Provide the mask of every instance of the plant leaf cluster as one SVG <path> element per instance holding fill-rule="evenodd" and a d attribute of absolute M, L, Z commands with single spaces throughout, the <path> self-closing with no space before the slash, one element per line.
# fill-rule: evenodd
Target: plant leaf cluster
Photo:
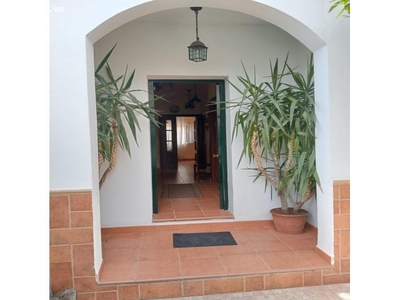
<path fill-rule="evenodd" d="M 234 89 L 241 95 L 239 99 L 228 102 L 228 108 L 236 108 L 233 127 L 233 137 L 236 137 L 240 130 L 243 134 L 243 149 L 239 161 L 246 157 L 251 161 L 255 160 L 257 164 L 256 178 L 264 177 L 267 184 L 274 188 L 280 197 L 282 209 L 287 209 L 290 201 L 296 210 L 298 209 L 315 194 L 316 186 L 320 184 L 316 167 L 315 138 L 315 126 L 316 120 L 314 94 L 314 83 L 313 76 L 314 72 L 313 57 L 309 60 L 307 72 L 305 76 L 288 66 L 288 54 L 280 70 L 278 58 L 274 64 L 270 61 L 270 75 L 266 80 L 257 85 L 255 69 L 254 73 L 254 80 L 250 77 L 243 64 L 244 76 L 237 76 L 240 86 L 230 82 Z"/>
<path fill-rule="evenodd" d="M 124 74 L 120 76 L 115 76 L 110 66 L 108 61 L 116 46 L 116 44 L 103 59 L 95 71 L 96 104 L 97 110 L 97 127 L 99 146 L 98 150 L 104 159 L 110 163 L 114 141 L 118 141 L 119 146 L 131 156 L 131 150 L 128 135 L 129 130 L 137 144 L 137 132 L 141 130 L 138 118 L 138 114 L 147 118 L 152 122 L 157 125 L 159 124 L 155 118 L 156 112 L 152 104 L 157 98 L 151 101 L 143 102 L 137 99 L 134 93 L 139 92 L 145 92 L 142 90 L 135 90 L 131 89 L 135 73 L 133 70 L 129 75 L 127 66 Z M 118 130 L 113 130 L 113 126 L 116 126 Z"/>
<path fill-rule="evenodd" d="M 330 6 L 329 13 L 338 7 L 341 8 L 339 12 L 336 17 L 337 18 L 341 16 L 345 12 L 347 12 L 348 16 L 350 16 L 350 0 L 331 0 L 330 3 L 334 3 Z"/>

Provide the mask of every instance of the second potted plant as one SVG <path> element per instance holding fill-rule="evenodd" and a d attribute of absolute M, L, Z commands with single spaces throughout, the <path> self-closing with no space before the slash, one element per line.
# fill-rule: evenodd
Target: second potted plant
<path fill-rule="evenodd" d="M 245 156 L 256 163 L 256 178 L 263 178 L 276 192 L 280 200 L 281 207 L 270 209 L 276 230 L 283 233 L 297 234 L 303 232 L 308 212 L 301 207 L 314 196 L 320 183 L 316 167 L 315 137 L 315 125 L 316 121 L 314 95 L 314 69 L 312 55 L 307 68 L 307 74 L 303 76 L 288 65 L 288 55 L 280 71 L 278 58 L 273 66 L 270 62 L 271 75 L 268 80 L 257 85 L 256 80 L 252 81 L 243 65 L 245 75 L 237 77 L 242 86 L 241 88 L 231 82 L 230 83 L 241 95 L 239 101 L 229 101 L 229 107 L 237 109 L 234 120 L 233 133 L 235 137 L 240 130 L 243 134 L 243 150 L 240 160 Z M 288 228 L 292 225 L 297 225 L 297 228 Z"/>

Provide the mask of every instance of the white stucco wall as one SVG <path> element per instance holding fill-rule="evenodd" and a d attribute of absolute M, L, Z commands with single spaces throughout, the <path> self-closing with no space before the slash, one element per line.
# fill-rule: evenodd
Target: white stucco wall
<path fill-rule="evenodd" d="M 349 26 L 349 19 L 335 19 L 335 15 L 328 14 L 329 2 L 317 0 L 291 1 L 249 1 L 235 0 L 229 1 L 207 0 L 191 1 L 177 0 L 133 1 L 116 0 L 111 2 L 106 0 L 88 1 L 71 0 L 67 2 L 60 0 L 52 0 L 50 4 L 50 187 L 51 191 L 90 189 L 93 193 L 96 269 L 100 266 L 101 257 L 100 238 L 100 210 L 103 225 L 116 225 L 115 221 L 105 216 L 114 214 L 116 210 L 129 212 L 121 215 L 118 221 L 120 225 L 132 225 L 132 218 L 129 213 L 136 215 L 140 212 L 134 223 L 149 223 L 151 212 L 151 177 L 149 149 L 150 139 L 148 122 L 141 122 L 142 132 L 139 136 L 140 149 L 148 153 L 130 160 L 123 153 L 120 157 L 114 173 L 128 172 L 131 177 L 128 186 L 110 179 L 107 184 L 114 185 L 113 199 L 117 201 L 100 203 L 99 198 L 97 170 L 93 81 L 93 43 L 100 41 L 96 56 L 101 56 L 117 41 L 121 57 L 130 57 L 129 49 L 142 55 L 139 61 L 111 60 L 121 68 L 127 63 L 137 70 L 135 86 L 147 89 L 146 76 L 171 75 L 172 70 L 178 76 L 232 76 L 241 72 L 239 62 L 232 61 L 233 54 L 225 55 L 226 50 L 217 46 L 229 43 L 231 39 L 245 32 L 245 26 L 239 28 L 227 39 L 226 31 L 232 29 L 200 23 L 200 37 L 210 48 L 209 62 L 194 64 L 186 60 L 186 46 L 194 37 L 192 26 L 185 28 L 172 24 L 176 31 L 172 38 L 159 43 L 152 34 L 171 33 L 157 24 L 145 24 L 152 35 L 136 26 L 125 32 L 127 26 L 119 27 L 142 16 L 166 9 L 194 6 L 229 9 L 250 14 L 273 23 L 294 36 L 315 53 L 317 113 L 321 116 L 318 126 L 317 159 L 324 190 L 318 197 L 318 216 L 325 221 L 319 223 L 318 247 L 333 257 L 332 181 L 336 179 L 349 179 Z M 236 199 L 233 208 L 239 218 L 254 217 L 254 209 L 266 204 L 264 200 L 248 201 L 251 195 L 258 199 L 260 193 L 247 175 L 234 169 L 238 155 L 235 143 L 231 150 L 232 172 L 230 176 L 232 183 L 231 195 Z M 250 68 L 254 62 L 270 57 L 284 56 L 280 49 L 268 44 L 269 52 L 264 54 L 252 47 L 245 48 L 242 42 L 231 50 Z M 294 40 L 280 37 L 278 41 L 281 47 L 300 48 L 300 44 L 294 46 Z M 151 52 L 152 60 L 160 63 L 145 65 L 143 56 Z M 156 52 L 160 49 L 174 47 L 175 51 L 165 58 L 163 52 Z M 111 199 L 111 189 L 103 189 L 101 198 Z M 248 182 L 246 189 L 235 189 L 235 182 Z M 145 44 L 134 44 L 128 36 L 142 39 Z M 114 29 L 119 34 L 99 40 Z M 125 201 L 125 195 L 133 193 L 136 200 Z M 257 67 L 260 76 L 268 64 L 265 60 L 265 67 Z M 304 58 L 291 54 L 293 61 Z M 249 34 L 247 38 L 254 42 L 254 35 Z M 265 40 L 259 39 L 258 45 L 264 45 Z"/>

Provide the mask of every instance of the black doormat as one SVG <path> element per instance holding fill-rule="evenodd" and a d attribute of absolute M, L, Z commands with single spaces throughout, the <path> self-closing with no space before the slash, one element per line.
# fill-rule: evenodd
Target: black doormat
<path fill-rule="evenodd" d="M 237 245 L 237 244 L 230 232 L 213 232 L 209 233 L 197 233 L 177 234 L 173 234 L 173 244 L 174 248 L 195 247 L 216 246 L 233 245 Z"/>

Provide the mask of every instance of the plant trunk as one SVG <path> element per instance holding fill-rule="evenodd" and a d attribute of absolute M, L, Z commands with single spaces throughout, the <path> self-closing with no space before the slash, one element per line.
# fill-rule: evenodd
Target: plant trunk
<path fill-rule="evenodd" d="M 114 140 L 112 148 L 112 152 L 110 161 L 109 166 L 105 172 L 104 172 L 99 184 L 99 186 L 100 190 L 107 177 L 109 173 L 114 167 L 116 163 L 118 147 L 118 129 L 117 124 L 115 118 L 112 122 L 112 126 L 114 134 L 115 139 Z"/>
<path fill-rule="evenodd" d="M 252 134 L 251 145 L 251 151 L 254 157 L 257 164 L 258 169 L 262 174 L 267 181 L 277 190 L 277 186 L 278 182 L 277 180 L 273 180 L 267 173 L 263 167 L 261 159 L 260 150 L 260 148 L 257 141 L 258 137 L 257 126 L 255 126 L 255 128 Z"/>
<path fill-rule="evenodd" d="M 299 210 L 303 206 L 305 202 L 301 202 L 303 201 L 296 203 L 296 204 L 293 208 L 293 209 L 295 212 Z"/>
<path fill-rule="evenodd" d="M 104 160 L 104 158 L 102 154 L 101 155 L 100 151 L 98 151 L 98 169 L 99 171 Z M 99 150 L 102 146 L 102 141 L 99 141 L 98 144 L 98 145 Z"/>
<path fill-rule="evenodd" d="M 285 193 L 284 191 L 283 191 L 279 193 L 279 197 L 280 199 L 282 212 L 288 212 L 289 210 L 289 208 Z"/>
<path fill-rule="evenodd" d="M 303 198 L 300 202 L 296 203 L 296 204 L 293 209 L 296 211 L 300 210 L 304 204 L 306 202 L 311 199 L 314 195 L 314 193 L 311 189 L 309 185 Z"/>
<path fill-rule="evenodd" d="M 112 155 L 112 159 L 110 163 L 109 162 L 109 166 L 103 174 L 102 178 L 101 179 L 99 185 L 100 190 L 107 177 L 110 171 L 114 168 L 116 160 L 116 155 L 118 147 L 118 141 L 114 141 L 113 146 Z M 115 152 L 115 156 L 114 154 Z"/>
<path fill-rule="evenodd" d="M 103 175 L 100 181 L 99 185 L 99 189 L 101 189 L 102 186 L 105 181 L 106 177 L 107 179 L 108 174 L 112 169 L 113 168 L 109 166 L 103 174 Z"/>

